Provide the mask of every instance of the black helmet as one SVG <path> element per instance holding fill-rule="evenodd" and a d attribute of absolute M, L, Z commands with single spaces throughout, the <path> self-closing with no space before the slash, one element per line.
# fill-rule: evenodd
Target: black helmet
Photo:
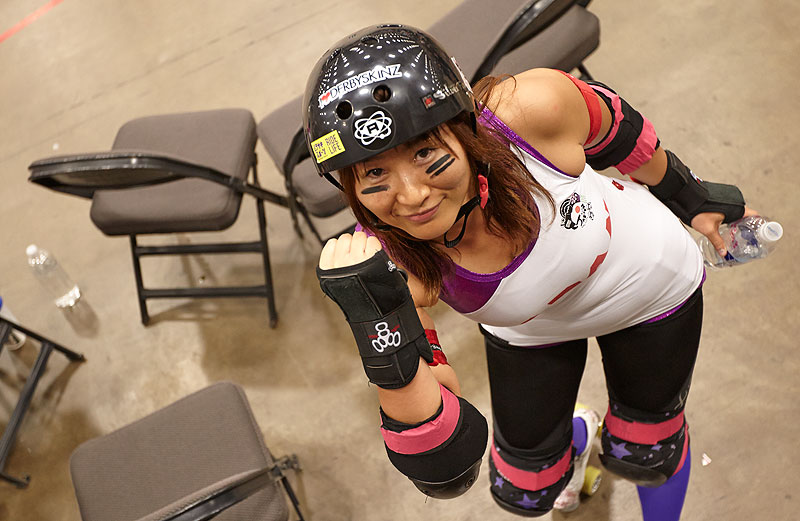
<path fill-rule="evenodd" d="M 468 82 L 454 61 L 431 36 L 413 27 L 394 24 L 367 27 L 339 41 L 317 62 L 309 77 L 304 96 L 304 128 L 307 144 L 320 175 L 352 165 L 402 144 L 451 119 L 464 111 L 473 112 L 472 93 Z"/>

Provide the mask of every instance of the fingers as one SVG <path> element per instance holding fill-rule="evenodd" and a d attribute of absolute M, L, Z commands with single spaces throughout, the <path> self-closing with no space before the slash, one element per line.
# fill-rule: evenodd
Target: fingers
<path fill-rule="evenodd" d="M 331 269 L 341 267 L 354 265 L 370 258 L 378 251 L 382 249 L 380 242 L 375 236 L 368 236 L 363 232 L 355 232 L 353 235 L 345 234 L 336 239 L 330 239 L 325 245 L 320 255 L 319 267 L 322 269 Z"/>
<path fill-rule="evenodd" d="M 382 245 L 376 236 L 370 236 L 366 238 L 365 252 L 369 258 L 370 257 L 382 249 Z"/>
<path fill-rule="evenodd" d="M 334 266 L 334 253 L 337 241 L 338 240 L 333 238 L 328 240 L 324 246 L 320 255 L 319 265 L 320 269 L 332 269 Z"/>
<path fill-rule="evenodd" d="M 726 256 L 727 250 L 723 240 L 719 232 L 719 228 L 724 218 L 723 213 L 711 212 L 697 214 L 692 220 L 692 227 L 699 232 L 706 236 L 710 242 L 722 257 Z"/>
<path fill-rule="evenodd" d="M 706 236 L 717 251 L 722 258 L 726 255 L 727 251 L 726 247 L 722 238 L 717 229 L 711 233 L 706 234 Z"/>
<path fill-rule="evenodd" d="M 350 249 L 353 255 L 363 254 L 365 251 L 367 237 L 365 233 L 361 232 L 355 232 L 352 237 Z"/>
<path fill-rule="evenodd" d="M 755 216 L 757 216 L 761 214 L 757 211 L 746 206 L 745 205 L 744 217 Z"/>
<path fill-rule="evenodd" d="M 334 254 L 334 267 L 340 267 L 348 265 L 347 260 L 349 257 L 352 238 L 351 234 L 342 234 L 337 241 Z"/>

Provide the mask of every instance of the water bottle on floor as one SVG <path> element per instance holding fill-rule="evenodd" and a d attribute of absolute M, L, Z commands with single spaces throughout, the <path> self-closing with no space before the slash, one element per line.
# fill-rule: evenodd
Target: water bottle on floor
<path fill-rule="evenodd" d="M 702 236 L 697 241 L 704 258 L 705 266 L 715 269 L 742 264 L 765 257 L 775 249 L 777 242 L 783 235 L 783 228 L 779 223 L 760 216 L 749 216 L 729 224 L 720 226 L 719 231 L 727 249 L 726 257 L 721 257 L 707 237 Z"/>
<path fill-rule="evenodd" d="M 31 243 L 26 250 L 28 263 L 35 275 L 54 299 L 55 304 L 60 308 L 71 308 L 77 303 L 81 296 L 80 290 L 76 283 L 72 281 L 51 253 Z"/>

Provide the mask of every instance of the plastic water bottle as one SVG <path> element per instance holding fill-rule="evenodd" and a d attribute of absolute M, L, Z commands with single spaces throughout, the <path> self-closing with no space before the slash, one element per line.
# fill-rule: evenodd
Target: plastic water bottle
<path fill-rule="evenodd" d="M 60 308 L 71 308 L 77 303 L 81 296 L 80 290 L 76 283 L 72 281 L 57 261 L 55 257 L 46 250 L 32 244 L 26 248 L 28 263 L 35 275 L 49 292 L 54 299 L 55 304 Z"/>
<path fill-rule="evenodd" d="M 763 258 L 773 251 L 783 234 L 783 228 L 779 223 L 760 216 L 749 216 L 729 224 L 720 226 L 719 230 L 727 250 L 725 257 L 721 257 L 707 237 L 703 236 L 698 239 L 698 244 L 703 254 L 705 266 L 715 269 L 742 264 L 757 259 Z"/>

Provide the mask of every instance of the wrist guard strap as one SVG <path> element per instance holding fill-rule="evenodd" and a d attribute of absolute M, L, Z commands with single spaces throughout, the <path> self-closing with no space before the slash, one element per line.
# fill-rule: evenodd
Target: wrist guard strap
<path fill-rule="evenodd" d="M 441 364 L 450 365 L 440 345 L 436 331 L 432 329 L 425 329 L 425 334 L 432 350 L 432 354 L 433 360 L 427 364 L 430 366 L 436 366 Z"/>
<path fill-rule="evenodd" d="M 667 170 L 660 184 L 650 187 L 650 191 L 687 225 L 691 227 L 691 220 L 698 214 L 708 212 L 718 212 L 724 215 L 723 223 L 729 223 L 739 219 L 743 216 L 745 203 L 742 193 L 736 186 L 703 181 L 696 177 L 687 166 L 683 164 L 677 156 L 669 150 L 665 150 L 668 161 Z"/>
<path fill-rule="evenodd" d="M 327 270 L 317 269 L 317 275 L 323 292 L 338 304 L 344 313 L 354 335 L 365 371 L 371 383 L 387 389 L 396 389 L 407 385 L 416 375 L 420 356 L 429 363 L 433 361 L 432 351 L 421 324 L 403 272 L 397 268 L 384 251 L 380 250 L 373 257 L 356 265 Z"/>

